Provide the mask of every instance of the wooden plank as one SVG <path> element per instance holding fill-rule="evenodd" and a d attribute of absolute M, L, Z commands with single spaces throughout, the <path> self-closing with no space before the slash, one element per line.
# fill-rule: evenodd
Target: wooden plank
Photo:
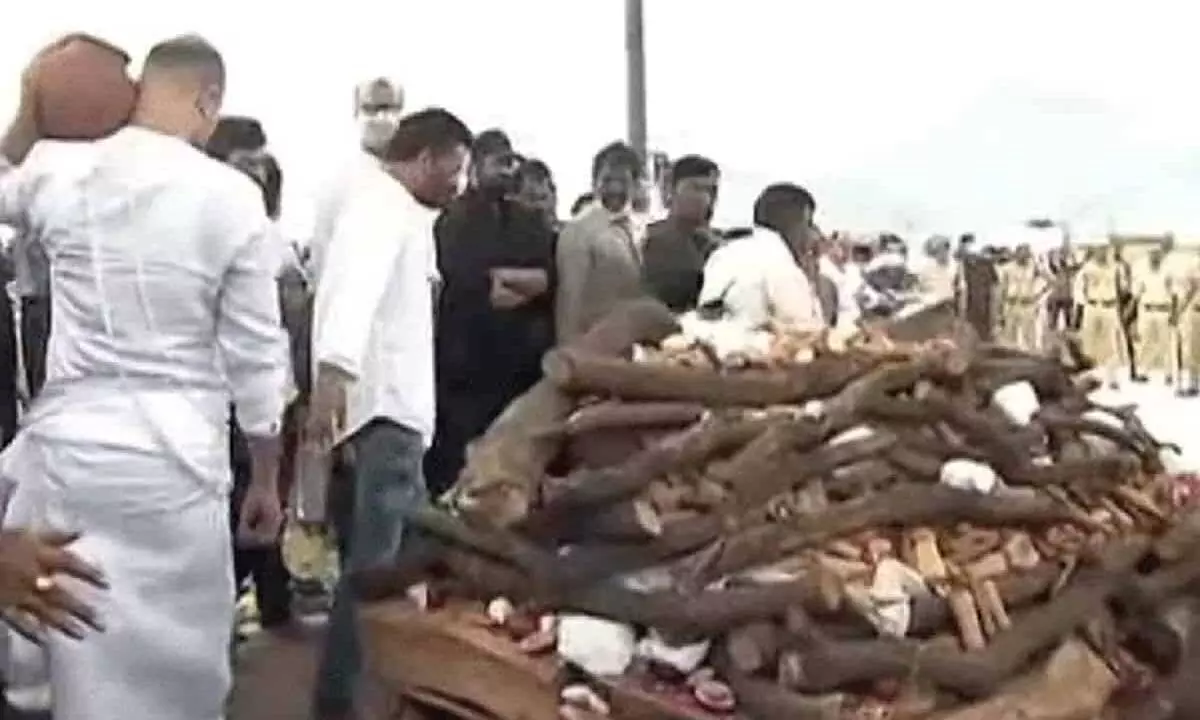
<path fill-rule="evenodd" d="M 455 606 L 438 612 L 421 612 L 402 600 L 364 606 L 360 611 L 366 666 L 371 679 L 393 695 L 409 697 L 459 715 L 466 720 L 557 720 L 557 665 L 552 659 L 528 657 L 516 651 L 512 644 L 484 627 L 482 615 Z"/>
<path fill-rule="evenodd" d="M 421 612 L 403 600 L 364 605 L 360 612 L 367 674 L 378 696 L 375 706 L 391 708 L 377 713 L 378 720 L 392 720 L 407 697 L 471 720 L 557 720 L 561 665 L 554 656 L 532 657 L 521 653 L 512 641 L 488 628 L 486 618 L 473 606 L 453 605 L 435 612 Z M 718 716 L 708 714 L 683 698 L 660 695 L 625 679 L 606 683 L 611 693 L 612 718 L 619 720 L 718 720 Z"/>

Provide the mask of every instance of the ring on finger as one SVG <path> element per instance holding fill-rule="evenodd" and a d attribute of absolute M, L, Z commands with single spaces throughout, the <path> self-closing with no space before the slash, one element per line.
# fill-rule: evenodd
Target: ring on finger
<path fill-rule="evenodd" d="M 34 584 L 35 590 L 42 593 L 48 592 L 54 589 L 56 585 L 54 578 L 48 575 L 41 575 L 36 578 Z"/>

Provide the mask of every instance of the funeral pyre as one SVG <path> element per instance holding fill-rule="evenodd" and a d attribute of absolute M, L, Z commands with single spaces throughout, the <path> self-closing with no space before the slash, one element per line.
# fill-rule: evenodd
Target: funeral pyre
<path fill-rule="evenodd" d="M 1087 362 L 1067 344 L 1042 357 L 983 342 L 942 307 L 847 337 L 774 329 L 730 339 L 731 330 L 682 333 L 675 319 L 655 303 L 634 303 L 617 310 L 579 342 L 546 355 L 544 380 L 513 404 L 471 448 L 461 480 L 440 506 L 415 513 L 424 540 L 401 567 L 361 577 L 363 592 L 408 589 L 417 581 L 434 596 L 473 597 L 531 653 L 553 650 L 585 676 L 611 676 L 640 668 L 677 677 L 707 710 L 759 719 L 873 717 L 1095 718 L 1122 684 L 1172 669 L 1182 646 L 1160 610 L 1200 580 L 1200 521 L 1188 513 L 1161 460 L 1164 450 L 1129 408 L 1102 407 L 1090 400 Z M 575 685 L 564 689 L 563 702 L 604 709 L 595 691 Z"/>

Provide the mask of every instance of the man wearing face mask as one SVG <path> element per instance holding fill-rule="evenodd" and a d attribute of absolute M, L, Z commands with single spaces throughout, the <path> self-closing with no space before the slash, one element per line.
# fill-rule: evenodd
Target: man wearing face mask
<path fill-rule="evenodd" d="M 434 312 L 436 292 L 440 281 L 434 232 L 438 211 L 454 201 L 468 157 L 472 134 L 456 116 L 438 107 L 409 115 L 400 122 L 379 163 L 357 177 L 339 213 L 331 219 L 325 258 L 317 272 L 313 333 L 314 376 L 305 439 L 312 450 L 329 452 L 335 447 L 347 447 L 352 460 L 351 476 L 334 478 L 334 486 L 348 488 L 353 496 L 340 514 L 334 514 L 342 571 L 338 582 L 316 686 L 317 718 L 351 718 L 361 659 L 355 602 L 351 586 L 354 573 L 395 563 L 404 539 L 404 517 L 409 510 L 428 500 L 421 462 L 435 431 Z"/>
<path fill-rule="evenodd" d="M 439 219 L 435 227 L 439 266 L 444 283 L 439 299 L 436 325 L 438 425 L 434 443 L 424 462 L 430 491 L 439 495 L 454 482 L 463 464 L 466 444 L 484 431 L 513 398 L 521 394 L 540 378 L 540 357 L 553 345 L 554 234 L 539 212 L 515 201 L 520 188 L 519 159 L 503 131 L 489 130 L 479 134 L 472 148 L 471 186 Z"/>
<path fill-rule="evenodd" d="M 355 120 L 358 125 L 363 149 L 372 154 L 377 156 L 385 150 L 399 121 L 403 106 L 404 93 L 401 87 L 389 78 L 379 77 L 358 85 L 355 90 Z"/>
<path fill-rule="evenodd" d="M 379 158 L 396 128 L 403 106 L 404 92 L 398 84 L 385 78 L 378 77 L 357 85 L 354 92 L 354 118 L 357 129 L 356 146 L 349 161 L 333 173 L 330 183 L 319 193 L 315 206 L 315 222 L 309 242 L 310 264 L 314 272 L 318 272 L 323 260 L 326 245 L 331 235 L 331 222 L 338 214 L 357 178 L 372 174 L 379 164 Z"/>
<path fill-rule="evenodd" d="M 565 225 L 560 234 L 556 252 L 556 265 L 558 274 L 555 307 L 556 340 L 560 343 L 569 342 L 583 333 L 620 302 L 646 295 L 641 278 L 642 251 L 631 215 L 635 192 L 644 175 L 644 166 L 636 151 L 625 143 L 615 142 L 602 149 L 593 159 L 592 178 L 596 202 Z"/>

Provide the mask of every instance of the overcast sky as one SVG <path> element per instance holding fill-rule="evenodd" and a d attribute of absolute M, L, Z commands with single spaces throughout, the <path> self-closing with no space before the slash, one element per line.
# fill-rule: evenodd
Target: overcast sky
<path fill-rule="evenodd" d="M 846 0 L 802 3 L 777 0 L 645 0 L 651 144 L 673 155 L 702 151 L 721 163 L 727 177 L 719 217 L 744 221 L 754 194 L 771 180 L 792 180 L 809 186 L 818 197 L 823 226 L 989 232 L 1037 214 L 1069 219 L 1082 230 L 1200 231 L 1200 93 L 1193 78 L 1195 18 L 1189 4 L 1162 0 L 1098 3 L 1081 0 L 1011 0 L 1001 3 L 930 0 Z M 354 142 L 350 119 L 353 83 L 377 73 L 398 76 L 408 91 L 409 108 L 440 104 L 458 113 L 476 130 L 499 124 L 510 132 L 525 152 L 543 157 L 557 173 L 565 204 L 585 188 L 591 152 L 625 132 L 622 0 L 345 0 L 305 3 L 210 0 L 205 3 L 151 3 L 138 0 L 39 0 L 25 12 L 7 17 L 0 33 L 0 111 L 12 107 L 19 71 L 32 50 L 61 32 L 83 29 L 105 36 L 140 57 L 154 40 L 188 30 L 203 33 L 225 53 L 230 72 L 227 110 L 261 117 L 286 171 L 285 211 L 299 228 L 314 190 Z"/>

